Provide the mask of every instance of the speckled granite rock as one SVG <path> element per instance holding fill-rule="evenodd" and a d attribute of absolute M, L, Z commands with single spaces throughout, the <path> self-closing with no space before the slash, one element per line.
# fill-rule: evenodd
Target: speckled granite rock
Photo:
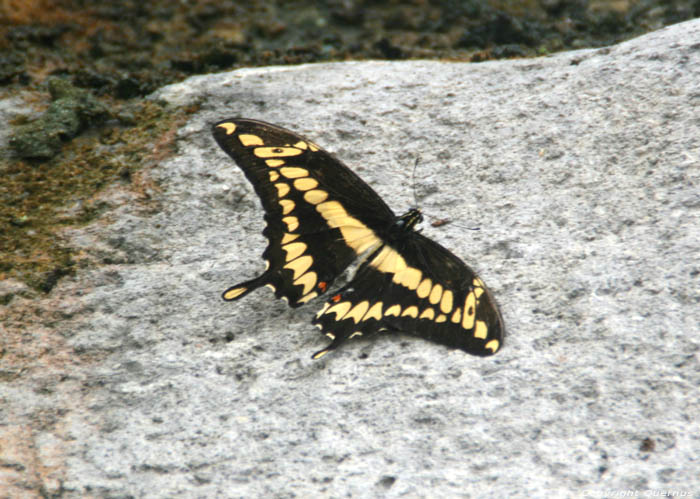
<path fill-rule="evenodd" d="M 155 97 L 179 106 L 197 102 L 201 108 L 177 134 L 178 153 L 149 173 L 160 185 L 158 210 L 143 210 L 112 188 L 113 210 L 99 223 L 67 233 L 74 247 L 110 263 L 60 281 L 47 299 L 31 304 L 19 296 L 6 307 L 41 306 L 52 319 L 23 334 L 24 342 L 3 346 L 5 355 L 24 355 L 31 369 L 0 372 L 0 485 L 11 497 L 38 493 L 68 497 L 385 497 L 602 496 L 618 491 L 700 493 L 697 458 L 700 454 L 698 229 L 700 139 L 700 23 L 692 20 L 607 49 L 577 51 L 540 59 L 467 64 L 429 62 L 365 62 L 258 69 L 197 77 L 163 89 Z M 354 341 L 316 363 L 308 357 L 326 342 L 309 323 L 320 302 L 292 311 L 265 290 L 230 304 L 219 298 L 222 289 L 262 271 L 262 212 L 241 172 L 214 143 L 208 127 L 216 120 L 236 116 L 258 118 L 292 128 L 334 152 L 373 186 L 398 213 L 413 203 L 411 172 L 415 157 L 421 158 L 415 181 L 419 204 L 428 215 L 460 222 L 423 230 L 479 270 L 501 304 L 509 333 L 503 350 L 493 358 L 478 358 L 399 334 Z"/>

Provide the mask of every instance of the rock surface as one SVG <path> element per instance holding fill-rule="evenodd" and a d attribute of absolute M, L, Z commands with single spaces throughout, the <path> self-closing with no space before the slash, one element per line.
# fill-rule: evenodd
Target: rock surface
<path fill-rule="evenodd" d="M 148 173 L 159 187 L 156 210 L 132 201 L 117 187 L 103 194 L 115 208 L 97 224 L 66 232 L 73 247 L 105 263 L 62 280 L 45 300 L 12 299 L 5 309 L 35 308 L 47 319 L 22 333 L 22 341 L 1 345 L 0 360 L 26 358 L 26 369 L 0 369 L 0 486 L 9 496 L 60 495 L 67 497 L 375 497 L 608 496 L 614 492 L 700 494 L 697 458 L 700 454 L 698 230 L 700 139 L 700 20 L 678 24 L 607 49 L 571 52 L 540 59 L 466 64 L 431 62 L 361 62 L 247 70 L 197 77 L 161 90 L 153 97 L 178 105 L 199 104 L 199 110 L 176 134 L 178 153 Z M 425 214 L 458 222 L 423 230 L 478 270 L 501 304 L 508 332 L 504 349 L 493 358 L 477 358 L 401 334 L 356 341 L 314 363 L 308 356 L 326 342 L 309 323 L 322 301 L 292 311 L 265 290 L 236 303 L 221 302 L 220 291 L 262 271 L 262 213 L 257 199 L 240 171 L 212 141 L 210 123 L 235 116 L 257 118 L 291 128 L 333 152 L 376 189 L 398 213 L 413 203 L 413 188 Z M 0 334 L 9 339 L 11 323 Z"/>

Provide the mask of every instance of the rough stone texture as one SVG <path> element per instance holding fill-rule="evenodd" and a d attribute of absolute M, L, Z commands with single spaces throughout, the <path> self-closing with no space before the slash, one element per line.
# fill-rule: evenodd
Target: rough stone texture
<path fill-rule="evenodd" d="M 700 20 L 673 26 L 608 49 L 578 51 L 540 59 L 467 64 L 428 62 L 363 62 L 247 70 L 197 77 L 161 90 L 155 97 L 179 105 L 201 103 L 200 109 L 177 134 L 178 153 L 148 173 L 160 186 L 156 208 L 115 189 L 103 194 L 114 209 L 98 224 L 66 232 L 75 248 L 106 263 L 60 282 L 47 299 L 31 301 L 17 296 L 5 310 L 30 309 L 44 317 L 40 324 L 17 332 L 17 323 L 5 324 L 4 364 L 24 359 L 24 367 L 0 371 L 0 485 L 10 496 L 189 497 L 384 497 L 601 496 L 617 492 L 700 494 L 698 244 L 700 140 Z M 214 143 L 208 126 L 217 119 L 239 116 L 258 118 L 292 128 L 337 154 L 401 213 L 413 202 L 411 172 L 418 156 L 415 184 L 419 204 L 427 214 L 460 222 L 423 230 L 477 268 L 502 305 L 509 334 L 503 351 L 485 360 L 398 334 L 356 341 L 314 363 L 308 356 L 326 342 L 308 322 L 321 302 L 292 311 L 263 290 L 233 304 L 220 301 L 221 290 L 262 270 L 262 215 L 258 202 L 240 171 Z"/>

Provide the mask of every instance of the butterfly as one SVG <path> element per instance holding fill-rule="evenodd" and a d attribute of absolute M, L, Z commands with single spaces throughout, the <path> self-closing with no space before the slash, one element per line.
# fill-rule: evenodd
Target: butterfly
<path fill-rule="evenodd" d="M 504 324 L 496 302 L 482 280 L 453 253 L 415 230 L 423 216 L 416 208 L 398 217 L 373 189 L 336 158 L 306 138 L 283 128 L 257 120 L 234 118 L 215 123 L 212 128 L 214 138 L 224 151 L 234 159 L 252 185 L 264 209 L 266 226 L 262 232 L 269 242 L 263 254 L 267 267 L 262 275 L 228 288 L 222 295 L 226 301 L 239 300 L 259 287 L 268 286 L 292 307 L 298 307 L 330 290 L 335 280 L 356 260 L 361 260 L 353 278 L 330 296 L 312 321 L 332 342 L 312 355 L 317 359 L 338 347 L 348 339 L 362 335 L 369 336 L 381 331 L 400 331 L 481 356 L 494 354 L 502 347 Z"/>

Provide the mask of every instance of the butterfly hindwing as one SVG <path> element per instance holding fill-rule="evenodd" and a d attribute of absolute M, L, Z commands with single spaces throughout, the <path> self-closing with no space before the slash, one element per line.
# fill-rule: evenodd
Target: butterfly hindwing
<path fill-rule="evenodd" d="M 482 356 L 495 354 L 501 347 L 504 330 L 502 319 L 496 304 L 487 288 L 474 272 L 445 248 L 416 232 L 409 237 L 381 247 L 362 264 L 352 281 L 332 296 L 317 315 L 313 322 L 321 327 L 322 332 L 332 339 L 331 344 L 313 356 L 317 358 L 340 345 L 344 340 L 361 335 L 366 336 L 382 330 L 398 330 Z"/>
<path fill-rule="evenodd" d="M 266 225 L 263 233 L 269 242 L 263 254 L 268 266 L 263 275 L 227 289 L 223 294 L 225 300 L 235 300 L 264 285 L 272 286 L 277 297 L 286 299 L 291 306 L 296 307 L 326 292 L 338 276 L 358 257 L 364 258 L 353 279 L 330 297 L 313 321 L 333 342 L 312 357 L 318 358 L 357 334 L 366 336 L 384 330 L 399 330 L 478 355 L 491 355 L 501 348 L 504 332 L 503 321 L 494 300 L 482 281 L 458 258 L 445 248 L 413 230 L 423 218 L 418 210 L 412 210 L 398 218 L 372 188 L 334 157 L 303 137 L 272 124 L 246 119 L 228 119 L 215 124 L 212 129 L 216 141 L 237 163 L 253 186 L 264 208 Z"/>

